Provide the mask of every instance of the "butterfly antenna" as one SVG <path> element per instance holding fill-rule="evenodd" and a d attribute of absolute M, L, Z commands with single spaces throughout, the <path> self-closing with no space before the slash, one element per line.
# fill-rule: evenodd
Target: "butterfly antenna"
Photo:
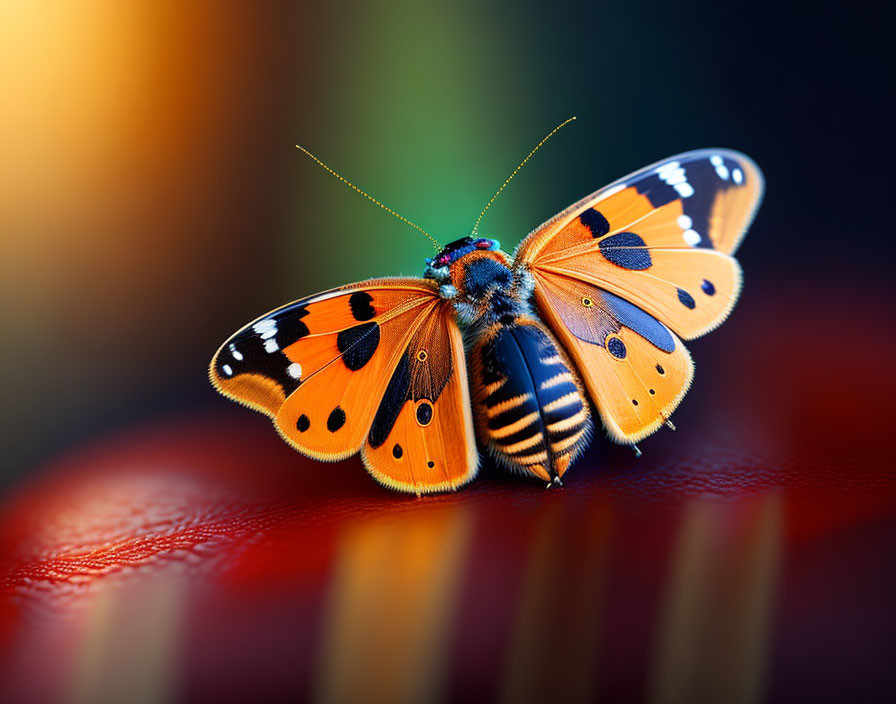
<path fill-rule="evenodd" d="M 573 116 L 566 120 L 553 129 L 550 133 L 545 136 L 515 169 L 489 201 L 480 214 L 472 230 L 471 235 L 476 235 L 481 221 L 486 212 L 503 190 L 528 161 L 553 135 L 566 125 L 575 120 L 577 116 Z"/>
<path fill-rule="evenodd" d="M 442 248 L 438 241 L 422 228 L 396 212 L 350 182 L 328 166 L 305 148 L 299 145 L 294 145 L 301 151 L 332 175 L 345 184 L 395 217 L 419 231 L 431 241 L 434 247 L 436 252 L 440 252 Z"/>

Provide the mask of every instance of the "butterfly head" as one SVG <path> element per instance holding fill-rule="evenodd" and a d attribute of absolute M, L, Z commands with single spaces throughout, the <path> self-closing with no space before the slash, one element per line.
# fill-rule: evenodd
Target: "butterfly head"
<path fill-rule="evenodd" d="M 475 253 L 500 252 L 500 243 L 496 240 L 485 238 L 468 236 L 450 243 L 444 247 L 438 254 L 425 260 L 426 268 L 423 277 L 434 279 L 442 284 L 450 282 L 454 265 L 462 259 Z"/>
<path fill-rule="evenodd" d="M 496 240 L 485 238 L 467 236 L 450 243 L 443 248 L 436 256 L 425 260 L 428 267 L 439 268 L 449 266 L 462 257 L 476 251 L 496 251 L 500 249 L 500 243 Z"/>
<path fill-rule="evenodd" d="M 455 300 L 455 307 L 462 305 L 472 306 L 471 311 L 477 311 L 473 318 L 479 318 L 487 311 L 493 292 L 510 287 L 513 278 L 508 257 L 501 249 L 498 241 L 486 238 L 471 236 L 457 240 L 444 247 L 435 257 L 428 259 L 424 277 L 435 280 L 439 285 L 440 294 L 443 298 Z"/>

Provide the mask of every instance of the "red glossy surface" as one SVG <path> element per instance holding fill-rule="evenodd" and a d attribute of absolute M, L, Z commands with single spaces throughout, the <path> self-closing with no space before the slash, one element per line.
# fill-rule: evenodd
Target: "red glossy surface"
<path fill-rule="evenodd" d="M 6 499 L 0 521 L 2 649 L 0 699 L 6 701 L 116 700 L 139 690 L 153 699 L 240 701 L 274 695 L 335 701 L 365 696 L 383 701 L 416 700 L 425 694 L 460 701 L 486 696 L 535 701 L 562 695 L 691 700 L 745 695 L 787 701 L 812 694 L 873 699 L 892 693 L 896 526 L 896 491 L 888 403 L 896 390 L 886 345 L 866 349 L 845 376 L 838 345 L 819 345 L 807 356 L 807 341 L 828 339 L 828 315 L 842 320 L 846 310 L 803 320 L 798 334 L 749 311 L 711 343 L 692 344 L 700 366 L 695 387 L 677 418 L 678 432 L 664 431 L 642 444 L 643 458 L 599 440 L 558 491 L 488 473 L 462 493 L 416 500 L 375 486 L 357 459 L 331 465 L 309 461 L 285 447 L 262 417 L 225 405 L 216 414 L 185 415 L 105 439 L 59 460 Z"/>

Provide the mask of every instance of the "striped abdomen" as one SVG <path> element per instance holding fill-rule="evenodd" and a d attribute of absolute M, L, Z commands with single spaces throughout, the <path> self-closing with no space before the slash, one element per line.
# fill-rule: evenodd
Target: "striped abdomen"
<path fill-rule="evenodd" d="M 537 321 L 516 319 L 512 324 L 494 326 L 473 349 L 470 360 L 475 390 L 477 425 L 481 440 L 499 459 L 515 468 L 549 481 L 562 476 L 571 461 L 587 444 L 590 427 L 590 413 L 579 382 L 574 372 L 560 354 L 556 343 Z"/>

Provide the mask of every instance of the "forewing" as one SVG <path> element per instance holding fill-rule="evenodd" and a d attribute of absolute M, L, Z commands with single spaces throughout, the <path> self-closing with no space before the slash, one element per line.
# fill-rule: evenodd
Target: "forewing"
<path fill-rule="evenodd" d="M 450 304 L 446 301 L 429 312 L 408 343 L 390 379 L 378 409 L 362 453 L 367 468 L 378 481 L 393 488 L 418 494 L 456 488 L 474 478 L 478 465 L 462 338 L 454 319 Z"/>
<path fill-rule="evenodd" d="M 685 339 L 695 338 L 714 328 L 728 315 L 740 292 L 741 276 L 738 264 L 730 255 L 739 243 L 757 208 L 763 191 L 762 173 L 748 157 L 733 151 L 717 149 L 690 152 L 659 162 L 592 194 L 538 228 L 521 243 L 515 258 L 517 266 L 524 266 L 533 271 L 564 276 L 591 283 L 632 302 L 659 319 Z"/>
<path fill-rule="evenodd" d="M 693 374 L 691 357 L 678 337 L 654 317 L 625 300 L 588 283 L 561 276 L 536 272 L 535 299 L 543 317 L 575 362 L 592 399 L 610 436 L 618 442 L 634 443 L 652 433 L 667 421 L 689 387 Z"/>
<path fill-rule="evenodd" d="M 412 279 L 379 279 L 343 288 L 291 303 L 254 321 L 227 340 L 211 361 L 210 376 L 215 387 L 225 395 L 272 417 L 280 434 L 298 450 L 316 459 L 335 460 L 358 452 L 370 428 L 381 397 L 411 338 L 441 301 L 433 283 Z"/>

